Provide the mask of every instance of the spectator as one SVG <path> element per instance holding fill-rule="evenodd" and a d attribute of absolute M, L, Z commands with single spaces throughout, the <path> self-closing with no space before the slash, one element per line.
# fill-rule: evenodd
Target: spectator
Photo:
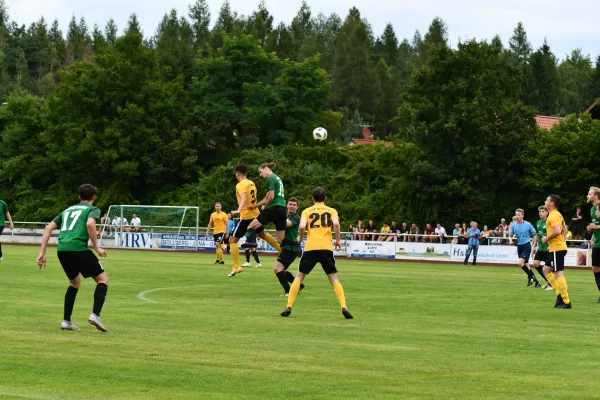
<path fill-rule="evenodd" d="M 502 218 L 500 223 L 493 232 L 492 232 L 494 236 L 501 238 L 507 237 L 509 232 L 508 228 L 506 224 L 506 219 Z M 501 243 L 501 239 L 494 242 L 497 243 Z"/>
<path fill-rule="evenodd" d="M 459 236 L 459 240 L 458 243 L 460 244 L 464 244 L 466 245 L 468 241 L 466 237 L 468 232 L 467 224 L 463 222 Z"/>
<path fill-rule="evenodd" d="M 453 238 L 452 243 L 453 244 L 458 244 L 459 238 L 459 236 L 461 232 L 461 227 L 459 223 L 455 223 L 455 228 L 452 233 Z"/>
<path fill-rule="evenodd" d="M 570 243 L 573 239 L 573 234 L 570 230 L 566 230 L 565 237 L 566 240 L 568 245 L 572 245 L 572 243 Z M 564 226 L 567 228 L 569 227 Z"/>
<path fill-rule="evenodd" d="M 354 240 L 354 238 L 356 235 L 356 229 L 351 223 L 348 227 L 348 231 L 349 233 L 346 238 L 348 240 Z"/>
<path fill-rule="evenodd" d="M 368 224 L 365 229 L 365 233 L 370 233 L 373 235 L 364 235 L 366 236 L 365 240 L 377 241 L 377 234 L 378 230 L 373 220 L 369 220 Z"/>
<path fill-rule="evenodd" d="M 488 245 L 490 242 L 490 237 L 492 236 L 492 232 L 487 225 L 484 225 L 484 226 L 483 230 L 481 234 L 481 238 L 480 243 L 483 245 Z"/>
<path fill-rule="evenodd" d="M 130 229 L 134 232 L 140 232 L 141 230 L 141 219 L 135 214 L 133 214 L 131 222 L 132 229 Z"/>
<path fill-rule="evenodd" d="M 400 229 L 395 221 L 393 221 L 391 227 L 390 227 L 392 235 L 390 235 L 387 239 L 388 242 L 391 242 L 395 240 L 395 239 L 399 240 L 400 233 Z"/>
<path fill-rule="evenodd" d="M 379 236 L 378 241 L 387 241 L 388 239 L 388 237 L 392 237 L 393 236 L 389 235 L 391 233 L 391 229 L 387 223 L 384 223 L 382 228 L 381 229 L 381 234 L 383 234 Z"/>
<path fill-rule="evenodd" d="M 119 216 L 114 216 L 110 226 L 109 227 L 109 236 L 107 237 L 111 237 L 113 234 L 114 233 L 116 237 L 116 233 L 120 231 L 121 219 Z"/>
<path fill-rule="evenodd" d="M 357 232 L 357 239 L 355 240 L 365 240 L 364 236 L 365 228 L 363 223 L 364 222 L 360 220 L 358 221 L 357 222 L 356 230 Z"/>
<path fill-rule="evenodd" d="M 418 240 L 418 236 L 420 235 L 420 231 L 416 224 L 414 223 L 413 222 L 409 231 L 408 241 L 410 242 L 412 241 L 417 242 Z"/>
<path fill-rule="evenodd" d="M 97 236 L 98 238 L 102 237 L 103 232 L 105 224 L 107 220 L 107 213 L 104 213 L 104 214 L 101 219 L 99 231 L 98 230 Z M 109 229 L 110 231 L 110 226 Z"/>
<path fill-rule="evenodd" d="M 583 218 L 581 210 L 581 207 L 577 207 L 576 212 L 576 213 L 572 218 L 572 236 L 573 234 L 575 240 L 580 240 L 582 239 L 583 229 Z"/>
<path fill-rule="evenodd" d="M 480 243 L 479 241 L 481 234 L 480 230 L 477 227 L 477 222 L 473 221 L 471 223 L 471 228 L 467 231 L 467 235 L 465 237 L 468 241 L 468 247 L 463 265 L 467 265 L 470 257 L 471 253 L 473 253 L 473 260 L 472 265 L 475 266 L 476 264 L 477 255 Z"/>
<path fill-rule="evenodd" d="M 124 232 L 131 232 L 131 229 L 128 220 L 124 217 L 123 216 L 121 223 L 123 233 Z"/>
<path fill-rule="evenodd" d="M 436 234 L 439 238 L 440 243 L 444 243 L 443 244 L 447 243 L 447 233 L 444 227 L 440 226 L 442 225 L 438 223 L 435 229 L 435 236 Z"/>
<path fill-rule="evenodd" d="M 512 229 L 513 224 L 518 223 L 518 219 L 516 216 L 512 216 L 512 221 L 509 226 L 507 231 L 504 232 L 507 232 L 507 236 L 509 241 L 509 245 L 513 245 L 513 237 L 509 235 Z"/>
<path fill-rule="evenodd" d="M 426 227 L 424 231 L 423 242 L 429 241 L 427 242 L 433 242 L 434 237 L 435 233 L 435 229 L 433 228 L 431 224 L 426 224 Z"/>
<path fill-rule="evenodd" d="M 587 231 L 585 235 L 585 241 L 581 246 L 582 249 L 588 249 L 592 247 L 592 241 L 594 233 L 592 228 L 591 225 L 588 225 L 587 227 Z"/>
<path fill-rule="evenodd" d="M 405 222 L 403 222 L 399 232 L 400 236 L 402 241 L 407 241 L 407 239 L 409 232 L 408 224 Z"/>

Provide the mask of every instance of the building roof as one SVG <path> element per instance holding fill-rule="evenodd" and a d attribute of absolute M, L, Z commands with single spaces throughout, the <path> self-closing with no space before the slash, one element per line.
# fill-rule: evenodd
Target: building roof
<path fill-rule="evenodd" d="M 382 141 L 370 139 L 358 139 L 354 138 L 349 141 L 348 145 L 375 145 L 381 143 L 388 147 L 393 147 L 393 143 L 385 141 Z"/>
<path fill-rule="evenodd" d="M 560 122 L 563 119 L 558 117 L 545 116 L 537 115 L 539 116 L 535 116 L 536 124 L 539 127 L 545 129 L 550 130 L 554 127 L 553 126 Z"/>

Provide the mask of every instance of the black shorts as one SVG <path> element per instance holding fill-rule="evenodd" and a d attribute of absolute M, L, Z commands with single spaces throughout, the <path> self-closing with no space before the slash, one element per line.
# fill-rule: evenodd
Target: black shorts
<path fill-rule="evenodd" d="M 524 260 L 526 264 L 529 260 L 531 254 L 532 248 L 530 243 L 529 243 L 522 245 L 518 245 L 517 248 L 518 258 L 520 259 L 524 259 Z"/>
<path fill-rule="evenodd" d="M 257 219 L 263 227 L 270 223 L 274 223 L 277 231 L 285 231 L 287 222 L 287 208 L 283 206 L 275 206 L 271 208 L 267 208 L 261 212 Z"/>
<path fill-rule="evenodd" d="M 217 243 L 223 243 L 225 235 L 224 233 L 220 233 L 218 234 L 214 234 L 214 242 Z"/>
<path fill-rule="evenodd" d="M 283 249 L 277 259 L 277 262 L 281 263 L 284 267 L 286 269 L 294 262 L 297 257 L 297 252 L 294 250 Z"/>
<path fill-rule="evenodd" d="M 554 272 L 563 271 L 564 271 L 564 263 L 565 257 L 567 253 L 567 249 L 562 251 L 551 252 L 549 253 L 550 265 L 551 265 Z"/>
<path fill-rule="evenodd" d="M 91 250 L 77 252 L 75 251 L 68 251 L 58 252 L 57 254 L 61 264 L 69 280 L 73 280 L 80 274 L 85 278 L 98 276 L 104 272 L 102 265 Z"/>
<path fill-rule="evenodd" d="M 548 251 L 537 251 L 534 258 L 534 261 L 539 261 L 544 263 L 544 265 L 551 265 L 550 258 L 549 260 L 550 254 Z"/>
<path fill-rule="evenodd" d="M 600 248 L 592 248 L 592 252 L 591 259 L 592 264 L 591 265 L 596 267 L 600 267 Z"/>
<path fill-rule="evenodd" d="M 582 234 L 583 230 L 583 226 L 581 225 L 573 225 L 573 235 L 578 235 Z"/>
<path fill-rule="evenodd" d="M 254 219 L 240 220 L 239 220 L 230 236 L 240 239 L 246 235 L 248 228 L 249 224 L 255 219 L 253 218 Z M 260 233 L 264 231 L 264 227 L 259 227 L 261 228 L 256 229 L 256 234 Z"/>
<path fill-rule="evenodd" d="M 314 250 L 310 251 L 305 251 L 302 256 L 299 266 L 299 272 L 305 274 L 309 274 L 313 269 L 317 263 L 320 263 L 323 269 L 327 275 L 334 273 L 337 273 L 336 265 L 334 256 L 333 251 L 329 250 Z"/>

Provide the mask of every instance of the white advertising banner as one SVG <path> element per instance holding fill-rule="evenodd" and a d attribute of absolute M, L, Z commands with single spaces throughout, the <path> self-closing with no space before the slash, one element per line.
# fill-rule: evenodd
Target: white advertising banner
<path fill-rule="evenodd" d="M 442 261 L 449 261 L 452 244 L 433 243 L 411 242 L 396 242 L 396 259 L 415 260 Z"/>
<path fill-rule="evenodd" d="M 115 245 L 118 247 L 133 248 L 144 248 L 149 249 L 153 247 L 150 233 L 142 233 L 125 232 L 116 235 L 116 241 Z"/>
<path fill-rule="evenodd" d="M 361 241 L 348 241 L 348 253 L 350 257 L 367 258 L 383 258 L 392 259 L 396 258 L 396 246 L 394 242 Z"/>
<path fill-rule="evenodd" d="M 516 246 L 500 245 L 492 245 L 488 246 L 480 246 L 478 252 L 477 263 L 489 263 L 512 264 L 516 264 L 518 259 Z M 569 248 L 565 260 L 565 265 L 570 267 L 579 266 L 586 266 L 588 261 L 588 250 L 584 249 Z M 452 245 L 450 261 L 457 262 L 463 262 L 466 254 L 467 245 Z M 469 262 L 472 262 L 473 258 L 472 254 Z M 533 257 L 530 257 L 530 262 L 533 262 Z"/>

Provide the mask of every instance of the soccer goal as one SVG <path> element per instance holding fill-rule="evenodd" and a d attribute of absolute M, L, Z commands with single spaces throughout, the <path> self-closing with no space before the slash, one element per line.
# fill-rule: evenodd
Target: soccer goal
<path fill-rule="evenodd" d="M 183 206 L 116 205 L 111 205 L 99 232 L 100 244 L 105 247 L 120 247 L 154 249 L 185 250 L 198 250 L 200 246 L 199 227 L 199 207 Z"/>

